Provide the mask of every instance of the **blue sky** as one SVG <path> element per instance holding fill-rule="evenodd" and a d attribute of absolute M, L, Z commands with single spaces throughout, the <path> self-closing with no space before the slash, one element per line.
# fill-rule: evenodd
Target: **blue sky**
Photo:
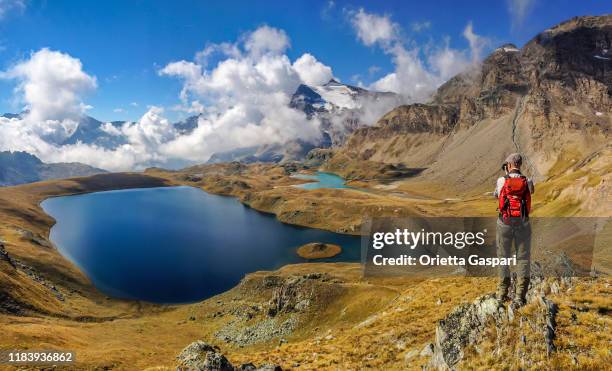
<path fill-rule="evenodd" d="M 210 43 L 235 42 L 244 34 L 264 24 L 285 31 L 292 44 L 286 54 L 292 62 L 306 52 L 333 69 L 333 74 L 345 82 L 370 84 L 395 69 L 391 57 L 379 47 L 365 45 L 358 38 L 349 18 L 361 7 L 370 13 L 386 16 L 401 27 L 401 36 L 406 44 L 419 46 L 440 43 L 447 38 L 451 48 L 465 49 L 470 46 L 462 35 L 467 23 L 472 21 L 474 32 L 489 40 L 488 49 L 505 42 L 512 42 L 520 46 L 541 30 L 576 15 L 600 15 L 610 11 L 609 3 L 605 1 L 547 1 L 539 0 L 489 1 L 421 1 L 227 1 L 46 1 L 0 0 L 0 70 L 5 70 L 44 47 L 66 53 L 82 62 L 84 72 L 97 78 L 97 89 L 82 99 L 93 108 L 87 113 L 102 120 L 137 119 L 152 105 L 170 108 L 178 103 L 182 83 L 177 79 L 159 75 L 158 71 L 170 62 L 181 60 L 192 61 L 195 54 Z M 13 92 L 16 80 L 0 80 L 0 112 L 16 112 L 20 106 L 15 101 Z M 511 8 L 527 5 L 522 19 L 512 15 Z M 175 119 L 187 113 L 169 111 L 168 116 Z M 429 25 L 417 33 L 414 24 Z M 113 112 L 120 107 L 125 112 Z"/>

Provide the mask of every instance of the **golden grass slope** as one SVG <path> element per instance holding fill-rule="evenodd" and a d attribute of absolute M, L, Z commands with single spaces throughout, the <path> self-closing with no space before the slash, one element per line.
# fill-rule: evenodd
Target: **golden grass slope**
<path fill-rule="evenodd" d="M 175 185 L 184 184 L 199 187 L 210 192 L 237 197 L 244 203 L 261 211 L 273 213 L 284 222 L 348 233 L 358 233 L 362 215 L 462 215 L 467 207 L 474 215 L 495 215 L 495 200 L 484 194 L 451 200 L 445 189 L 410 180 L 353 182 L 358 189 L 304 190 L 291 186 L 303 182 L 290 177 L 282 166 L 220 164 L 201 166 L 173 172 L 152 168 L 144 174 L 109 174 L 86 178 L 44 182 L 0 189 L 0 235 L 10 256 L 28 266 L 63 295 L 64 301 L 58 299 L 55 292 L 20 269 L 12 269 L 8 263 L 0 261 L 0 291 L 21 306 L 22 314 L 0 314 L 0 348 L 39 349 L 71 349 L 77 351 L 78 368 L 142 369 L 156 366 L 173 368 L 175 355 L 190 342 L 200 339 L 219 345 L 232 362 L 277 363 L 288 369 L 359 369 L 367 366 L 377 369 L 419 368 L 426 359 L 416 354 L 433 338 L 436 322 L 457 304 L 471 300 L 494 289 L 495 280 L 490 278 L 449 278 L 426 281 L 402 278 L 363 278 L 359 264 L 308 264 L 287 266 L 276 272 L 260 272 L 249 275 L 244 281 L 257 285 L 269 275 L 300 276 L 315 272 L 330 275 L 325 297 L 317 297 L 312 310 L 294 314 L 301 324 L 298 330 L 283 337 L 287 342 L 279 343 L 280 337 L 248 345 L 225 344 L 214 334 L 230 322 L 236 320 L 245 306 L 259 305 L 264 308 L 273 296 L 270 290 L 243 290 L 239 287 L 200 303 L 180 306 L 165 306 L 111 299 L 98 292 L 82 273 L 48 244 L 48 232 L 54 221 L 37 206 L 46 197 L 119 188 Z M 559 298 L 570 304 L 562 308 L 562 317 L 571 316 L 571 306 L 582 305 L 589 300 L 595 305 L 578 315 L 581 321 L 568 327 L 561 320 L 561 345 L 569 348 L 578 342 L 582 350 L 578 364 L 603 365 L 607 359 L 602 352 L 610 341 L 595 335 L 609 319 L 609 278 L 595 280 L 583 279 L 575 289 L 583 295 L 563 294 Z M 601 158 L 574 164 L 573 168 L 559 167 L 553 176 L 539 186 L 535 199 L 536 213 L 558 213 L 568 196 L 579 197 L 580 192 L 597 190 L 609 184 L 609 167 L 603 165 L 610 155 L 602 153 Z M 580 202 L 574 208 L 561 211 L 567 215 L 592 213 L 594 209 L 608 216 L 598 205 L 587 209 L 587 203 Z M 552 360 L 540 360 L 542 366 L 571 365 L 564 352 Z M 243 324 L 250 325 L 266 318 L 263 312 Z M 557 197 L 549 199 L 557 189 L 563 189 Z M 480 363 L 473 363 L 474 367 L 486 367 Z M 500 360 L 490 357 L 489 364 Z M 592 355 L 590 363 L 583 363 Z M 467 362 L 481 362 L 471 358 Z"/>

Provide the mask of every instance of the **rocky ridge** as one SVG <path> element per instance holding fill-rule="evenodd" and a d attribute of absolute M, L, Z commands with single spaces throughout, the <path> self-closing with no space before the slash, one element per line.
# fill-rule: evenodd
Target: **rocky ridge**
<path fill-rule="evenodd" d="M 490 328 L 494 326 L 498 353 L 504 347 L 502 337 L 513 331 L 519 331 L 511 335 L 523 343 L 527 341 L 525 326 L 536 329 L 529 334 L 530 341 L 538 341 L 545 344 L 546 354 L 549 355 L 556 350 L 554 341 L 556 336 L 556 317 L 558 310 L 558 306 L 548 295 L 572 290 L 573 284 L 571 266 L 566 262 L 559 260 L 558 277 L 545 277 L 544 273 L 537 262 L 532 263 L 532 271 L 531 280 L 527 296 L 527 302 L 537 309 L 528 314 L 522 309 L 514 310 L 510 305 L 506 306 L 497 299 L 494 294 L 488 294 L 480 297 L 470 303 L 463 304 L 455 308 L 443 319 L 438 322 L 435 333 L 435 339 L 432 345 L 428 368 L 440 370 L 455 369 L 460 366 L 468 348 L 474 349 L 477 353 L 481 351 L 478 344 L 483 341 L 484 333 Z M 523 367 L 534 367 L 533 361 L 526 358 L 519 361 Z M 513 293 L 517 278 L 513 275 L 510 293 Z M 534 335 L 540 339 L 533 339 Z"/>
<path fill-rule="evenodd" d="M 79 163 L 44 163 L 35 156 L 25 152 L 18 152 L 0 151 L 0 186 L 9 186 L 51 179 L 57 179 L 98 174 L 107 171 Z"/>
<path fill-rule="evenodd" d="M 390 178 L 371 170 L 384 164 L 426 169 L 413 180 L 422 183 L 443 185 L 459 193 L 483 191 L 482 185 L 491 183 L 500 172 L 500 164 L 508 153 L 519 151 L 526 157 L 526 173 L 540 182 L 559 175 L 559 171 L 608 150 L 612 126 L 612 21 L 612 16 L 578 17 L 540 33 L 520 49 L 509 43 L 496 49 L 479 65 L 451 79 L 440 87 L 428 103 L 399 106 L 387 113 L 372 127 L 357 129 L 323 166 L 326 170 L 359 178 Z M 609 166 L 609 158 L 604 158 L 603 166 Z"/>

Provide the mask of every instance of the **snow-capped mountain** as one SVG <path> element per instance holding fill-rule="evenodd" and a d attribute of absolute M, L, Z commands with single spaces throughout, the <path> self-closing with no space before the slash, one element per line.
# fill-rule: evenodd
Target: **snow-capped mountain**
<path fill-rule="evenodd" d="M 290 106 L 305 112 L 310 119 L 316 118 L 320 120 L 324 138 L 328 138 L 332 146 L 342 145 L 348 135 L 358 128 L 371 125 L 381 116 L 401 103 L 400 98 L 397 94 L 388 92 L 376 92 L 353 86 L 344 84 L 333 79 L 321 86 L 300 85 L 292 97 Z"/>
<path fill-rule="evenodd" d="M 90 116 L 83 116 L 78 123 L 78 125 L 73 133 L 60 144 L 75 144 L 79 142 L 86 144 L 93 144 L 108 149 L 113 149 L 121 145 L 126 143 L 125 139 L 120 136 L 112 135 L 105 127 L 106 124 Z M 117 129 L 126 122 L 124 121 L 115 121 L 108 123 Z"/>
<path fill-rule="evenodd" d="M 321 124 L 321 135 L 319 140 L 314 143 L 298 139 L 285 143 L 280 143 L 236 149 L 215 154 L 209 159 L 211 163 L 232 161 L 251 162 L 281 162 L 303 159 L 309 151 L 315 148 L 324 148 L 342 145 L 349 134 L 361 127 L 374 124 L 379 117 L 401 104 L 399 96 L 393 93 L 383 92 L 374 92 L 362 88 L 344 84 L 333 79 L 323 85 L 317 86 L 299 85 L 291 98 L 290 107 L 304 112 L 309 119 L 318 119 Z"/>
<path fill-rule="evenodd" d="M 174 126 L 181 135 L 190 134 L 198 125 L 198 119 L 199 119 L 201 115 L 192 115 L 194 116 L 190 116 L 183 120 L 175 123 L 174 122 Z"/>
<path fill-rule="evenodd" d="M 370 91 L 362 88 L 344 84 L 332 79 L 326 84 L 318 86 L 299 85 L 290 100 L 289 107 L 305 112 L 308 119 L 320 121 L 321 134 L 319 140 L 313 141 L 296 138 L 285 143 L 271 143 L 264 145 L 232 149 L 228 151 L 216 153 L 210 157 L 209 162 L 241 161 L 246 162 L 279 162 L 303 159 L 308 152 L 314 148 L 324 148 L 342 145 L 349 134 L 361 127 L 371 125 L 380 117 L 401 103 L 398 95 L 391 93 Z M 72 132 L 54 142 L 58 145 L 67 145 L 79 143 L 94 145 L 111 150 L 127 143 L 125 136 L 116 134 L 127 121 L 103 122 L 89 116 L 82 116 Z M 194 115 L 173 124 L 179 135 L 189 135 L 198 125 L 199 115 Z M 20 117 L 24 114 L 2 114 L 2 117 L 11 119 Z M 191 163 L 182 161 L 176 165 L 158 164 L 162 166 L 180 167 Z"/>

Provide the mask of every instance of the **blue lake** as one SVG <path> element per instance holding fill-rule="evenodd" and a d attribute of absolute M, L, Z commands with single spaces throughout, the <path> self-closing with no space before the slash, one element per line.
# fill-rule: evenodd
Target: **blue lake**
<path fill-rule="evenodd" d="M 332 173 L 321 172 L 317 172 L 313 175 L 307 174 L 295 174 L 291 176 L 295 178 L 307 180 L 312 180 L 312 182 L 307 183 L 294 186 L 299 188 L 311 190 L 313 189 L 328 188 L 351 188 L 345 185 L 345 180 L 341 177 Z"/>
<path fill-rule="evenodd" d="M 99 290 L 110 296 L 162 303 L 184 303 L 197 301 L 224 291 L 234 286 L 249 272 L 276 269 L 286 264 L 306 262 L 295 253 L 297 247 L 314 241 L 338 244 L 344 249 L 337 257 L 319 261 L 360 261 L 360 238 L 320 230 L 293 226 L 281 223 L 274 216 L 258 212 L 239 203 L 236 199 L 209 194 L 199 189 L 190 187 L 169 187 L 112 191 L 46 199 L 40 206 L 57 221 L 51 230 L 50 238 L 62 254 L 78 266 L 92 281 Z"/>

